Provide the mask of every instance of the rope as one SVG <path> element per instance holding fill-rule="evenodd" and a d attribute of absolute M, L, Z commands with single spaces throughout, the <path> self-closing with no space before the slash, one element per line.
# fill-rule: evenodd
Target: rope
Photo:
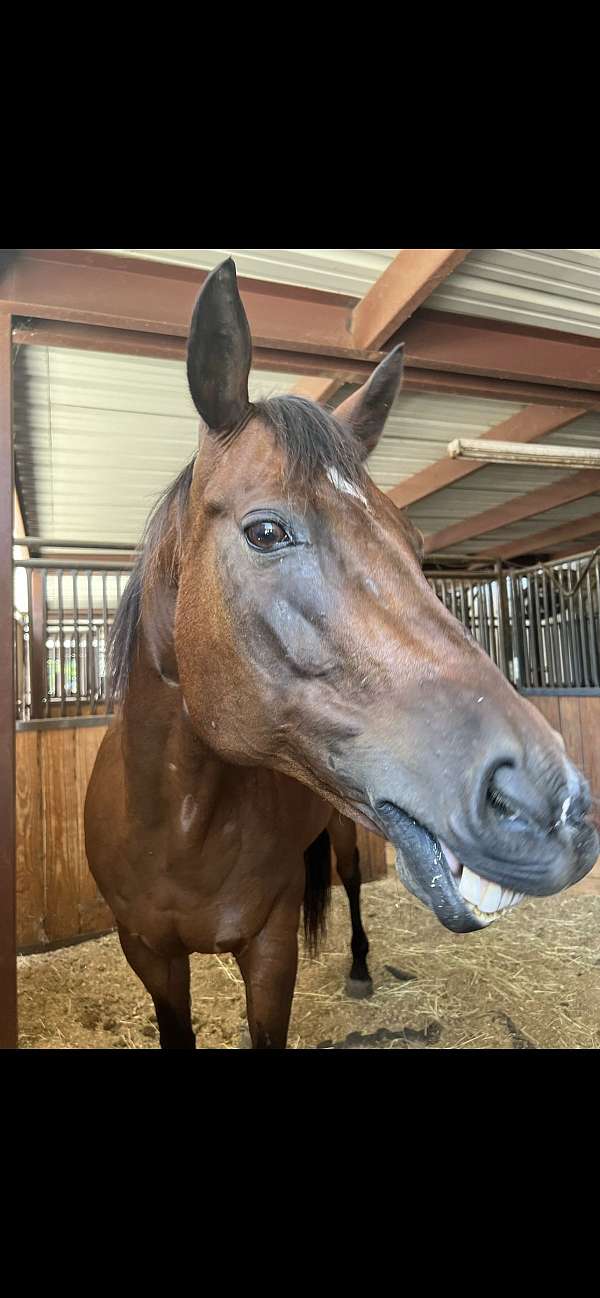
<path fill-rule="evenodd" d="M 567 600 L 571 600 L 579 590 L 587 575 L 595 558 L 600 554 L 600 545 L 592 553 L 589 560 L 574 587 L 568 590 L 560 579 L 554 576 L 551 571 L 547 571 L 547 575 L 550 580 Z"/>

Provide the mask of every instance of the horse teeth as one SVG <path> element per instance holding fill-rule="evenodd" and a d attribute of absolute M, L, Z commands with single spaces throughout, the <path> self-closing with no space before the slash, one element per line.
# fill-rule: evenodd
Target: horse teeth
<path fill-rule="evenodd" d="M 463 866 L 462 874 L 460 879 L 459 890 L 462 896 L 476 906 L 480 905 L 483 881 L 478 875 L 465 866 Z"/>
<path fill-rule="evenodd" d="M 504 889 L 498 884 L 485 880 L 467 867 L 463 866 L 459 887 L 460 894 L 476 911 L 488 917 L 517 904 L 522 900 L 525 894 L 515 892 L 511 889 Z"/>
<path fill-rule="evenodd" d="M 500 909 L 502 893 L 502 889 L 500 885 L 493 883 L 489 883 L 484 887 L 482 899 L 480 903 L 480 908 L 486 913 L 490 913 L 495 912 Z"/>

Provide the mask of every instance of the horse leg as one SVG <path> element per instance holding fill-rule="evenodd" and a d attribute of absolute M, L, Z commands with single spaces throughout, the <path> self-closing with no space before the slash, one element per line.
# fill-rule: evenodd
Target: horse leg
<path fill-rule="evenodd" d="M 161 1048 L 167 1050 L 195 1049 L 195 1036 L 192 1030 L 190 996 L 190 972 L 189 957 L 185 955 L 169 959 L 153 951 L 137 936 L 132 935 L 119 926 L 119 937 L 125 957 L 150 994 L 154 1003 L 159 1031 Z"/>
<path fill-rule="evenodd" d="M 248 1025 L 253 1049 L 282 1050 L 286 1048 L 287 1035 L 297 971 L 299 907 L 295 914 L 295 924 L 287 916 L 284 922 L 272 912 L 267 925 L 236 957 L 245 984 Z"/>
<path fill-rule="evenodd" d="M 362 924 L 360 908 L 360 892 L 361 888 L 360 857 L 357 845 L 356 829 L 354 823 L 336 813 L 329 824 L 328 829 L 336 855 L 338 873 L 343 883 L 349 902 L 352 930 L 351 948 L 353 960 L 349 977 L 346 981 L 346 993 L 354 998 L 364 998 L 373 994 L 373 985 L 367 965 L 367 956 L 369 949 L 369 943 Z"/>

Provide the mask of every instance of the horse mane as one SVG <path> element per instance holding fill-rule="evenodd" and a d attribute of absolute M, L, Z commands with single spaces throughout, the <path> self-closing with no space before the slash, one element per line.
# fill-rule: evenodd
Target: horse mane
<path fill-rule="evenodd" d="M 111 701 L 122 702 L 126 694 L 137 646 L 142 607 L 142 595 L 147 582 L 156 574 L 160 555 L 164 556 L 168 540 L 172 541 L 169 559 L 171 581 L 177 570 L 185 516 L 196 456 L 196 454 L 156 501 L 146 523 L 136 562 L 119 603 L 109 638 L 107 660 L 108 697 Z"/>
<path fill-rule="evenodd" d="M 172 584 L 176 584 L 186 510 L 196 457 L 196 453 L 155 503 L 145 526 L 136 562 L 119 604 L 110 634 L 107 661 L 108 698 L 121 703 L 125 697 L 137 648 L 143 593 L 147 583 L 162 575 Z M 348 426 L 336 419 L 334 414 L 307 398 L 290 395 L 257 401 L 252 408 L 253 414 L 271 430 L 284 457 L 286 481 L 312 496 L 322 478 L 331 467 L 349 483 L 359 488 L 364 484 L 365 472 L 362 462 L 363 448 Z"/>

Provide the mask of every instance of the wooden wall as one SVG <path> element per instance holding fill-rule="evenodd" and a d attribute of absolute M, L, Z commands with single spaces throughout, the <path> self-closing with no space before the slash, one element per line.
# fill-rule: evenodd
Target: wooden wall
<path fill-rule="evenodd" d="M 111 913 L 99 894 L 87 864 L 84 839 L 83 810 L 86 790 L 96 755 L 106 729 L 104 724 L 87 727 L 67 727 L 20 731 L 16 734 L 17 787 L 17 941 L 19 948 L 44 945 L 111 928 L 114 921 Z M 382 840 L 358 827 L 358 837 L 364 881 L 381 877 L 386 873 L 385 844 Z"/>
<path fill-rule="evenodd" d="M 592 796 L 597 799 L 594 817 L 600 829 L 600 696 L 566 696 L 530 696 L 530 700 L 554 728 L 562 734 L 568 754 L 574 762 L 584 773 L 589 783 Z M 573 889 L 574 893 L 600 893 L 600 857 L 591 872 Z"/>
<path fill-rule="evenodd" d="M 360 856 L 360 867 L 362 883 L 370 882 L 385 877 L 387 873 L 386 846 L 385 840 L 377 835 L 357 825 L 357 845 Z M 341 886 L 341 880 L 337 872 L 334 851 L 333 855 L 332 884 Z"/>
<path fill-rule="evenodd" d="M 20 948 L 63 940 L 111 928 L 113 921 L 111 913 L 100 896 L 88 867 L 85 853 L 83 815 L 85 793 L 97 751 L 105 733 L 105 725 L 89 727 L 18 731 L 16 737 L 17 895 L 17 943 Z"/>
<path fill-rule="evenodd" d="M 83 809 L 85 794 L 95 757 L 105 732 L 105 724 L 95 726 L 19 731 L 16 737 L 17 775 L 17 931 L 19 948 L 67 940 L 113 927 L 112 915 L 96 888 L 86 861 L 83 824 Z M 533 696 L 531 701 L 563 736 L 570 756 L 587 776 L 600 813 L 600 696 L 574 697 Z M 358 827 L 358 843 L 364 882 L 383 877 L 395 856 L 382 840 Z M 593 870 L 573 891 L 600 894 L 600 858 Z"/>

